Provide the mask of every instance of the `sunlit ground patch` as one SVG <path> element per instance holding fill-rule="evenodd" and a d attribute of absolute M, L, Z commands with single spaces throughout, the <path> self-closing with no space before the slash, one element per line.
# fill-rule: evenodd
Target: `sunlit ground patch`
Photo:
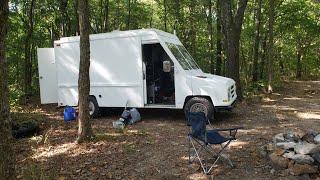
<path fill-rule="evenodd" d="M 320 120 L 320 114 L 310 113 L 312 112 L 305 113 L 299 112 L 296 114 L 299 118 L 306 119 L 316 119 Z"/>
<path fill-rule="evenodd" d="M 74 149 L 76 146 L 76 144 L 74 143 L 67 143 L 63 144 L 51 147 L 45 148 L 40 148 L 35 150 L 35 154 L 31 157 L 38 160 L 39 159 L 45 158 L 49 158 L 54 156 L 59 155 L 66 153 L 70 150 Z"/>

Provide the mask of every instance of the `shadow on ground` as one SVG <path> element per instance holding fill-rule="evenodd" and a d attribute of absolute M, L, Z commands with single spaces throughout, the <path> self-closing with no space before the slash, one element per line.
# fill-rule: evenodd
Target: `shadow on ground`
<path fill-rule="evenodd" d="M 225 163 L 219 162 L 212 175 L 206 176 L 201 173 L 198 165 L 189 166 L 187 162 L 188 145 L 186 136 L 188 131 L 185 122 L 183 112 L 178 110 L 145 109 L 140 111 L 143 121 L 128 127 L 122 133 L 112 129 L 112 121 L 117 120 L 123 109 L 104 109 L 100 118 L 91 120 L 96 137 L 92 142 L 79 145 L 74 144 L 77 131 L 77 122 L 64 123 L 61 115 L 62 109 L 51 106 L 41 106 L 40 111 L 47 116 L 44 135 L 31 138 L 18 140 L 15 144 L 15 150 L 17 154 L 17 166 L 20 178 L 28 177 L 35 173 L 43 178 L 56 177 L 71 179 L 194 179 L 204 179 L 212 177 L 219 179 L 294 179 L 294 177 L 285 177 L 281 174 L 270 174 L 271 167 L 266 159 L 259 155 L 258 149 L 268 143 L 275 134 L 293 129 L 304 130 L 315 127 L 320 132 L 320 91 L 320 82 L 290 82 L 279 92 L 272 95 L 264 96 L 260 102 L 243 102 L 237 105 L 233 112 L 221 113 L 216 114 L 216 121 L 212 123 L 217 128 L 237 126 L 241 125 L 246 129 L 239 131 L 239 139 L 230 145 L 227 151 L 237 167 L 232 169 Z"/>

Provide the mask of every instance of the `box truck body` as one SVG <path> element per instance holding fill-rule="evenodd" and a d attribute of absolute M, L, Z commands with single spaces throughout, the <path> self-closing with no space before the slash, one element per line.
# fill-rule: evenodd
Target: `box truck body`
<path fill-rule="evenodd" d="M 201 70 L 179 40 L 176 35 L 153 29 L 141 29 L 143 30 L 121 31 L 117 31 L 101 34 L 90 35 L 90 104 L 91 114 L 95 113 L 99 107 L 123 107 L 127 106 L 141 108 L 172 108 L 190 110 L 190 108 L 194 110 L 203 111 L 208 114 L 214 108 L 219 109 L 223 108 L 230 109 L 235 101 L 237 96 L 235 83 L 232 79 L 205 73 Z M 60 106 L 78 106 L 78 80 L 80 56 L 80 36 L 76 37 L 66 37 L 54 42 L 54 48 L 38 48 L 38 55 L 39 72 L 41 104 L 56 103 Z"/>

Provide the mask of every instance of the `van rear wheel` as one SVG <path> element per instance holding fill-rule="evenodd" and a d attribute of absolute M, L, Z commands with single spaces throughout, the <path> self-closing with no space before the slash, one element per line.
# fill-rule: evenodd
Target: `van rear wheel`
<path fill-rule="evenodd" d="M 98 117 L 100 109 L 95 97 L 91 96 L 89 98 L 89 113 L 91 118 L 95 118 Z"/>
<path fill-rule="evenodd" d="M 201 112 L 205 113 L 206 116 L 211 120 L 215 119 L 214 118 L 214 107 L 212 103 L 206 98 L 200 97 L 194 97 L 189 100 L 188 101 L 185 105 L 184 110 L 186 117 L 189 112 Z"/>

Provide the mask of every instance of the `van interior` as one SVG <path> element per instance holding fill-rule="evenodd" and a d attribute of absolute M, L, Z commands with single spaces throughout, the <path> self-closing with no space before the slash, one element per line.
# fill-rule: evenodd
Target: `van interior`
<path fill-rule="evenodd" d="M 160 43 L 153 44 L 142 44 L 142 51 L 144 66 L 144 73 L 147 95 L 147 105 L 174 105 L 175 103 L 174 66 L 172 61 L 163 48 Z M 169 65 L 169 69 L 165 70 L 164 66 Z"/>

